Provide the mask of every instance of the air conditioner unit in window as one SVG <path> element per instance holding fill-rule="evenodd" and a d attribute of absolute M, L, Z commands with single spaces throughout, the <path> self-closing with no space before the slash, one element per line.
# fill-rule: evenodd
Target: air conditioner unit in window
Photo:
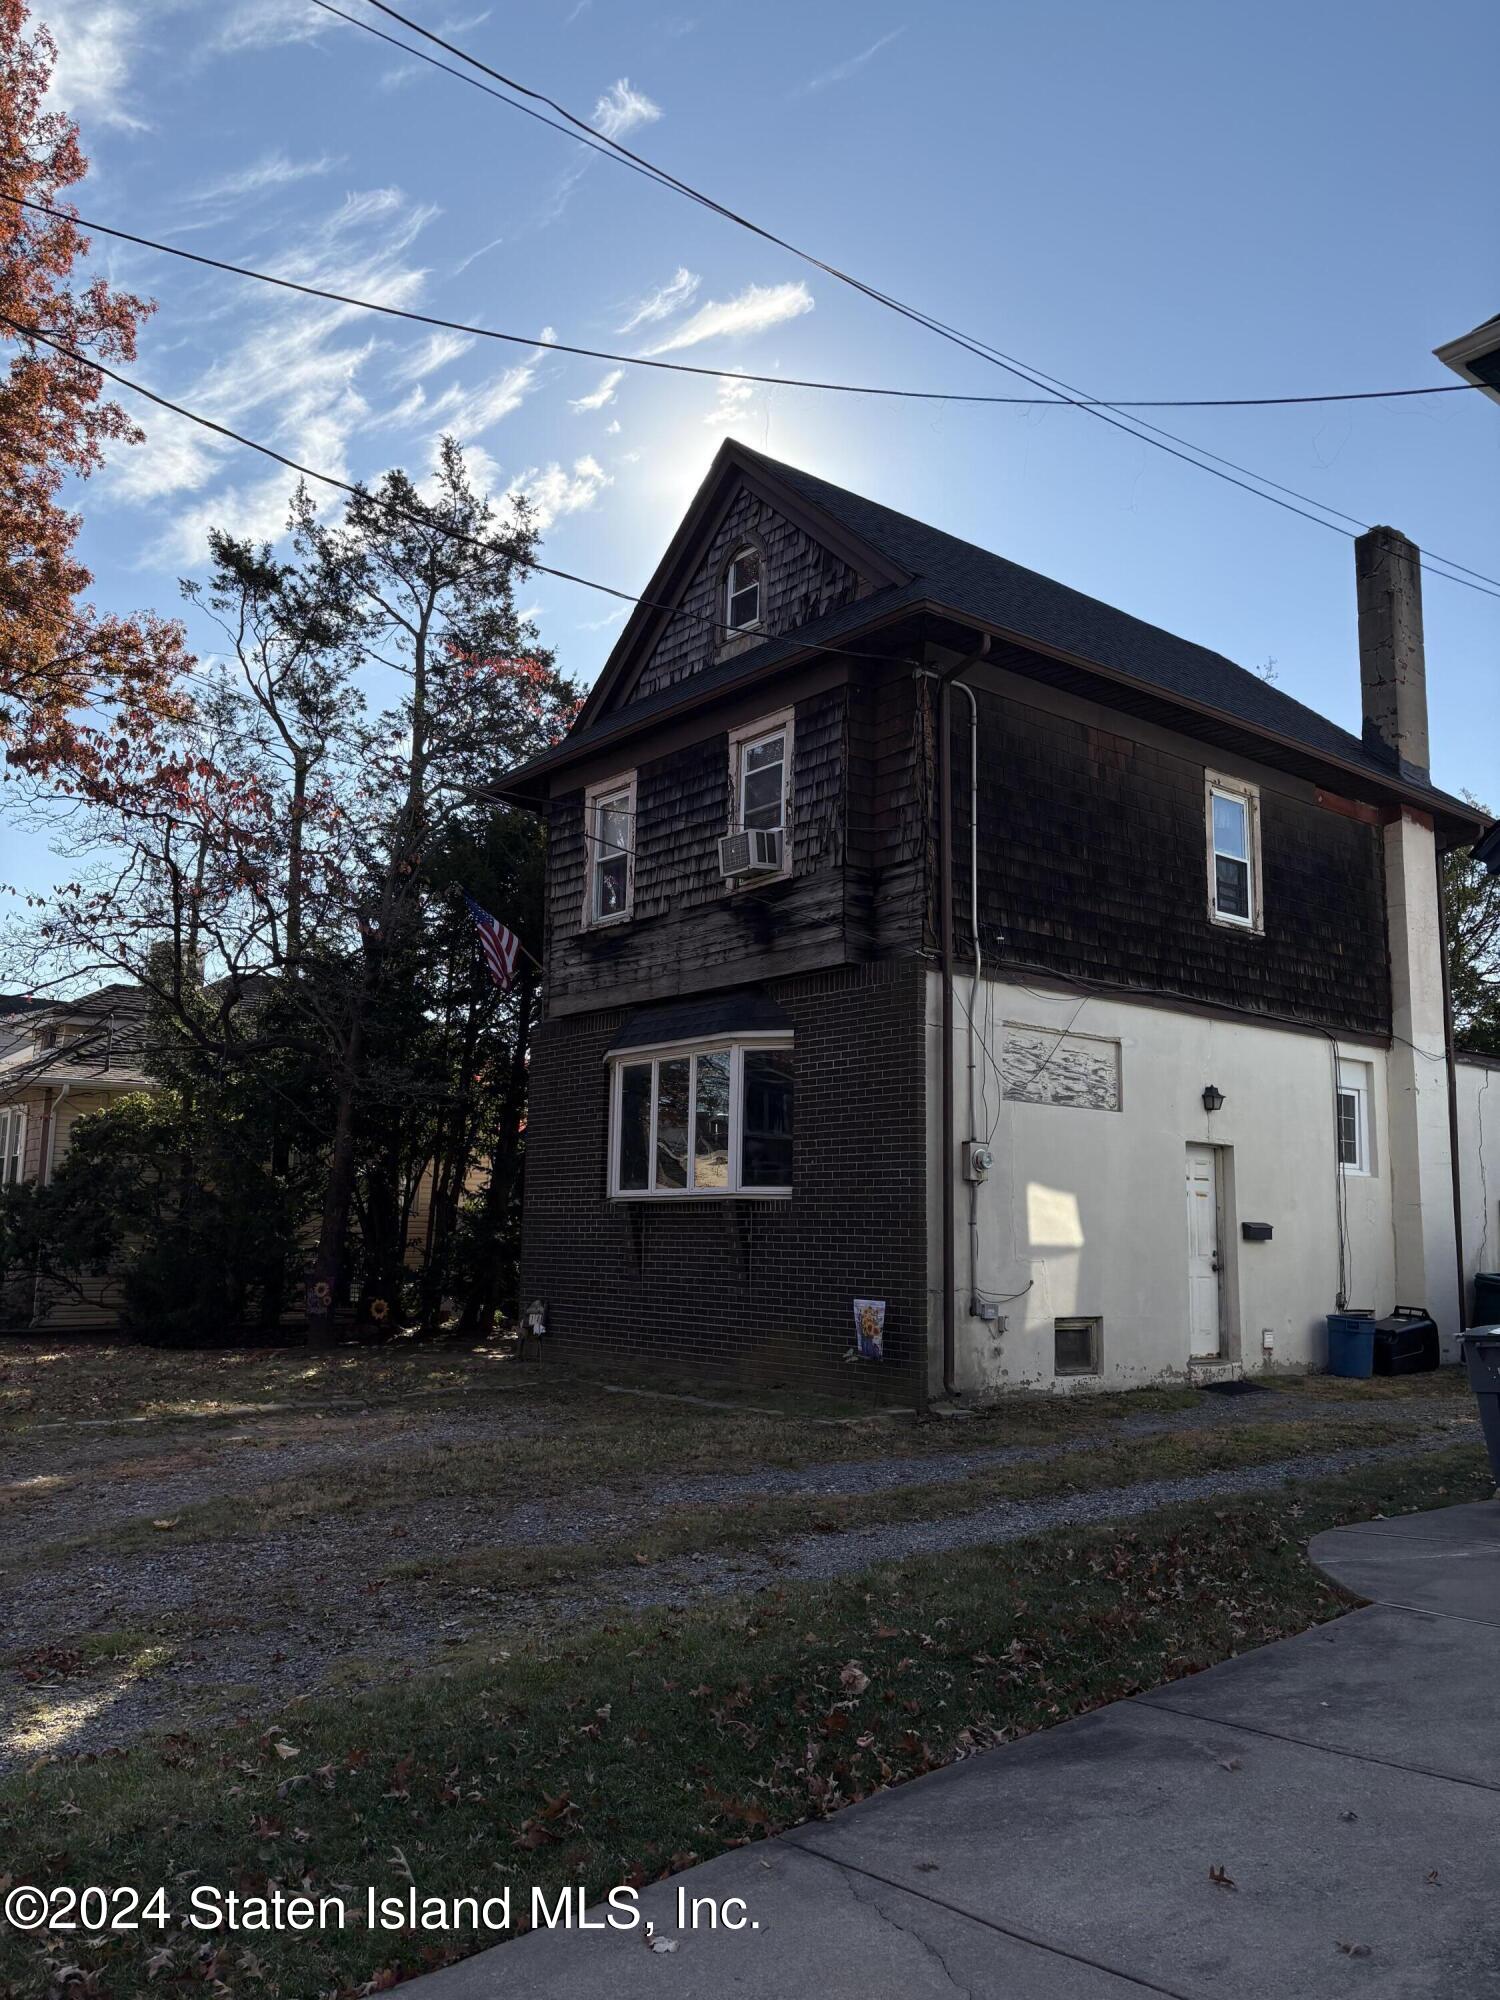
<path fill-rule="evenodd" d="M 752 829 L 725 835 L 719 841 L 719 859 L 721 875 L 726 879 L 776 873 L 781 870 L 783 857 L 783 833 L 779 830 Z"/>

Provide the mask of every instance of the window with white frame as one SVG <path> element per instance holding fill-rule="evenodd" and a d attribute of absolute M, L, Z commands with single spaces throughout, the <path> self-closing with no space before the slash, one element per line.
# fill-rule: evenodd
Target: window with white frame
<path fill-rule="evenodd" d="M 780 832 L 783 836 L 783 870 L 789 866 L 789 814 L 793 748 L 794 711 L 789 708 L 732 732 L 729 738 L 731 807 L 730 832 L 757 830 Z"/>
<path fill-rule="evenodd" d="M 1209 910 L 1212 920 L 1252 931 L 1261 929 L 1260 888 L 1259 807 L 1257 787 L 1240 781 L 1209 775 L 1206 784 Z"/>
<path fill-rule="evenodd" d="M 791 1194 L 794 1098 L 791 1040 L 762 1037 L 621 1053 L 611 1059 L 610 1120 L 610 1196 L 617 1198 Z"/>
<path fill-rule="evenodd" d="M 0 1109 L 0 1187 L 17 1184 L 21 1180 L 24 1163 L 26 1114 L 22 1106 L 10 1106 Z"/>
<path fill-rule="evenodd" d="M 724 623 L 731 634 L 757 628 L 761 621 L 762 577 L 762 560 L 759 551 L 747 545 L 732 556 L 725 573 L 725 593 Z"/>
<path fill-rule="evenodd" d="M 584 824 L 586 854 L 584 924 L 592 928 L 628 919 L 633 903 L 636 803 L 636 781 L 634 772 L 588 788 L 585 797 Z"/>
<path fill-rule="evenodd" d="M 1371 1067 L 1368 1063 L 1339 1059 L 1336 1096 L 1337 1156 L 1339 1165 L 1344 1174 L 1369 1175 L 1375 1171 L 1372 1117 Z"/>

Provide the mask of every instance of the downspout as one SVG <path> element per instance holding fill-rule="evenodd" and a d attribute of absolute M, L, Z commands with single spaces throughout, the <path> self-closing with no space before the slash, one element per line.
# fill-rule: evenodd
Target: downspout
<path fill-rule="evenodd" d="M 978 753 L 979 745 L 977 696 L 970 686 L 962 682 L 959 689 L 968 697 L 971 713 L 970 736 L 970 910 L 974 963 L 971 977 L 967 1029 L 967 1099 L 969 1140 L 979 1137 L 976 1119 L 976 1024 L 982 968 L 982 956 L 979 927 L 977 812 L 978 808 Z M 978 1181 L 970 1175 L 969 1182 L 969 1312 L 975 1314 L 978 1306 Z"/>
<path fill-rule="evenodd" d="M 1456 1065 L 1442 852 L 1434 845 L 1443 1009 L 1452 1191 L 1458 1285 L 1458 1317 L 1460 1334 L 1468 1327 L 1464 1244 Z"/>
<path fill-rule="evenodd" d="M 955 961 L 953 933 L 953 840 L 951 726 L 953 684 L 989 654 L 992 640 L 985 634 L 980 647 L 939 677 L 939 860 L 941 956 L 943 989 L 941 1072 L 942 1265 L 943 1386 L 946 1395 L 956 1395 L 956 1342 L 954 1221 L 955 1142 L 953 1036 Z M 975 845 L 971 825 L 971 849 Z"/>

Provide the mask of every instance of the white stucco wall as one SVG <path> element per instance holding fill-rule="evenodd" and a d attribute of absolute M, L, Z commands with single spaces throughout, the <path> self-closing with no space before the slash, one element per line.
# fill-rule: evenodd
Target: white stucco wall
<path fill-rule="evenodd" d="M 1117 1387 L 1185 1377 L 1189 1359 L 1185 1159 L 1189 1141 L 1223 1147 L 1225 1359 L 1246 1369 L 1321 1367 L 1326 1359 L 1325 1315 L 1334 1309 L 1339 1278 L 1332 1048 L 1325 1036 L 1094 997 L 986 981 L 980 1023 L 998 1062 L 1007 1021 L 1119 1041 L 1119 1110 L 1005 1100 L 993 1067 L 979 1137 L 991 1134 L 994 1170 L 979 1190 L 980 1286 L 1006 1318 L 1003 1332 L 969 1312 L 968 1188 L 957 1182 L 955 1236 L 958 1387 L 971 1393 L 1053 1385 L 1053 1319 L 1074 1314 L 1102 1314 L 1102 1375 L 1057 1379 L 1059 1388 Z M 1386 1312 L 1396 1303 L 1386 1051 L 1346 1037 L 1339 1054 L 1370 1066 L 1374 1171 L 1345 1177 L 1348 1302 Z M 932 1354 L 941 1362 L 940 1060 L 942 991 L 936 972 L 928 978 L 927 1015 Z M 956 1138 L 968 1138 L 966 981 L 960 977 L 955 1015 Z M 1271 1223 L 1270 1243 L 1241 1241 L 1244 1221 Z M 1224 1092 L 1224 1107 L 1210 1116 L 1200 1101 L 1208 1083 Z"/>
<path fill-rule="evenodd" d="M 1460 1059 L 1456 1071 L 1464 1265 L 1469 1292 L 1467 1303 L 1472 1313 L 1474 1275 L 1479 1271 L 1500 1272 L 1500 1063 Z"/>

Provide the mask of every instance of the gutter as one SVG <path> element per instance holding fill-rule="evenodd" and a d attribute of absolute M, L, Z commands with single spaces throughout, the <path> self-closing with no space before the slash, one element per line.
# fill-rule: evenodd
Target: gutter
<path fill-rule="evenodd" d="M 1458 1327 L 1460 1335 L 1468 1328 L 1459 1124 L 1455 1046 L 1442 851 L 1435 846 L 1436 895 L 1439 924 L 1439 955 L 1441 968 L 1445 1058 L 1449 1128 L 1451 1178 L 1458 1285 Z"/>
<path fill-rule="evenodd" d="M 978 649 L 939 676 L 939 860 L 941 957 L 943 990 L 941 1076 L 942 1272 L 943 1386 L 946 1395 L 956 1395 L 956 1263 L 954 1247 L 955 1181 L 954 1066 L 953 1043 L 955 962 L 953 931 L 953 821 L 951 727 L 953 685 L 988 656 L 993 641 L 985 634 Z M 974 910 L 975 982 L 970 1015 L 970 1086 L 973 1090 L 973 1004 L 977 997 L 979 954 L 977 914 L 977 874 L 971 858 L 971 898 Z M 976 857 L 977 833 L 971 813 L 971 857 Z M 973 708 L 975 747 L 977 753 L 977 704 L 968 689 Z M 971 780 L 977 792 L 977 757 L 971 757 Z"/>

